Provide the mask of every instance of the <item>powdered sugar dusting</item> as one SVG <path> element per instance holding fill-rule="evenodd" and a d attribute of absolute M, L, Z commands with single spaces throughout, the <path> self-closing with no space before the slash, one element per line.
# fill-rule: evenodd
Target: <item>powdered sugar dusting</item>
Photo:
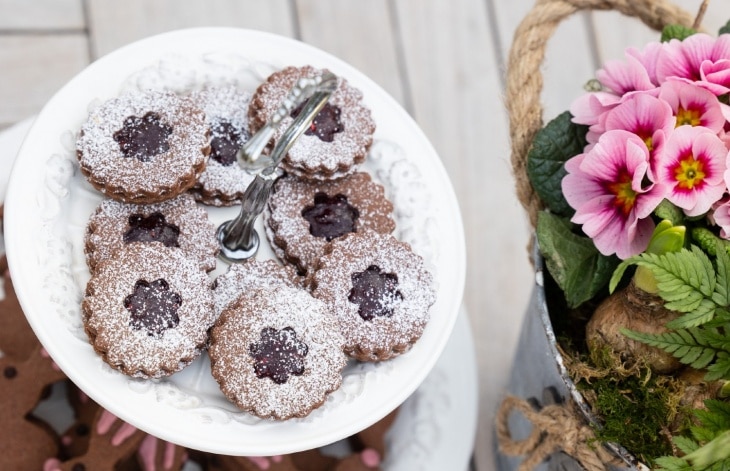
<path fill-rule="evenodd" d="M 82 171 L 96 188 L 112 197 L 130 202 L 140 202 L 143 197 L 155 202 L 173 197 L 193 185 L 195 178 L 203 169 L 207 160 L 209 137 L 204 113 L 188 98 L 178 96 L 172 93 L 158 92 L 139 93 L 122 94 L 105 102 L 91 111 L 87 120 L 83 125 L 77 142 L 78 158 Z M 141 117 L 150 112 L 158 113 L 163 123 L 172 128 L 172 134 L 166 139 L 170 149 L 143 162 L 135 157 L 125 157 L 113 135 L 121 129 L 126 118 L 133 116 Z"/>
<path fill-rule="evenodd" d="M 327 103 L 340 108 L 340 120 L 344 128 L 342 132 L 333 134 L 333 142 L 324 142 L 315 135 L 302 135 L 292 147 L 282 163 L 282 167 L 291 173 L 314 179 L 326 179 L 354 172 L 356 166 L 363 162 L 372 142 L 375 125 L 370 109 L 363 105 L 361 91 L 349 85 L 346 79 L 339 77 L 337 88 Z M 257 129 L 264 125 L 277 110 L 281 102 L 297 80 L 302 77 L 314 77 L 322 71 L 309 66 L 299 68 L 289 67 L 273 74 L 257 89 L 252 100 L 251 112 L 253 116 L 252 128 Z M 292 121 L 292 117 L 286 117 L 274 138 L 278 139 Z"/>
<path fill-rule="evenodd" d="M 233 126 L 242 136 L 242 142 L 248 139 L 249 135 L 248 113 L 251 96 L 251 92 L 239 90 L 236 86 L 226 86 L 205 88 L 191 94 L 192 100 L 200 105 L 206 114 L 207 121 L 211 127 L 213 140 L 220 131 L 221 123 L 227 123 Z M 197 198 L 203 203 L 218 206 L 226 206 L 237 204 L 249 184 L 253 180 L 253 176 L 244 170 L 235 162 L 230 165 L 224 165 L 211 157 L 208 162 L 206 169 L 199 177 L 194 189 Z"/>
<path fill-rule="evenodd" d="M 383 359 L 397 355 L 408 349 L 421 335 L 429 318 L 429 308 L 435 301 L 435 293 L 431 287 L 433 277 L 424 267 L 422 258 L 413 252 L 407 244 L 397 241 L 393 236 L 369 231 L 349 234 L 332 242 L 330 253 L 322 257 L 319 268 L 314 275 L 314 296 L 325 301 L 338 318 L 340 328 L 346 339 L 346 352 L 363 360 Z M 377 266 L 382 272 L 396 275 L 402 299 L 393 301 L 389 306 L 394 310 L 392 316 L 376 317 L 366 322 L 358 313 L 358 305 L 348 300 L 352 287 L 352 274 L 365 271 L 372 265 Z"/>
<path fill-rule="evenodd" d="M 285 176 L 277 181 L 269 201 L 266 223 L 271 229 L 270 243 L 283 249 L 287 261 L 296 265 L 299 271 L 312 273 L 319 259 L 323 255 L 328 242 L 325 238 L 312 235 L 310 231 L 310 224 L 302 215 L 302 210 L 313 204 L 315 194 L 322 192 L 330 196 L 341 194 L 347 198 L 347 202 L 359 211 L 359 215 L 355 222 L 355 231 L 372 230 L 388 234 L 394 230 L 396 224 L 392 218 L 393 206 L 385 197 L 384 188 L 373 181 L 368 173 L 358 172 L 341 179 L 325 181 L 306 180 L 293 176 Z"/>
<path fill-rule="evenodd" d="M 217 277 L 214 284 L 215 311 L 219 315 L 231 302 L 236 300 L 240 295 L 248 293 L 257 288 L 272 287 L 281 285 L 292 287 L 298 286 L 293 280 L 293 274 L 284 267 L 273 260 L 262 260 L 253 259 L 241 264 L 232 264 L 225 273 Z"/>
<path fill-rule="evenodd" d="M 206 343 L 208 330 L 214 321 L 213 298 L 207 275 L 199 269 L 197 262 L 188 259 L 180 251 L 170 250 L 160 243 L 130 244 L 123 250 L 117 251 L 113 257 L 98 264 L 97 271 L 88 282 L 85 297 L 82 304 L 86 331 L 94 348 L 109 365 L 131 376 L 156 378 L 169 375 L 183 368 L 200 354 Z M 177 312 L 179 320 L 178 326 L 166 330 L 158 336 L 150 335 L 145 329 L 137 330 L 131 326 L 130 313 L 124 305 L 124 299 L 134 291 L 135 284 L 140 280 L 151 282 L 160 279 L 166 280 L 170 291 L 178 294 L 183 300 Z"/>
<path fill-rule="evenodd" d="M 85 252 L 91 272 L 98 263 L 111 257 L 114 252 L 125 246 L 124 235 L 129 228 L 129 216 L 136 214 L 149 215 L 158 211 L 164 216 L 167 223 L 175 225 L 180 231 L 178 239 L 179 247 L 169 249 L 174 250 L 178 249 L 191 258 L 198 261 L 201 270 L 210 271 L 216 267 L 216 258 L 219 248 L 215 233 L 216 227 L 208 218 L 207 212 L 196 204 L 194 198 L 188 194 L 182 194 L 176 198 L 164 202 L 147 205 L 126 204 L 109 199 L 103 200 L 89 219 L 85 240 Z"/>
<path fill-rule="evenodd" d="M 273 417 L 279 419 L 306 416 L 311 410 L 320 406 L 328 394 L 338 388 L 342 382 L 341 372 L 347 362 L 342 350 L 344 341 L 337 328 L 337 324 L 324 303 L 314 298 L 306 291 L 285 286 L 278 287 L 257 289 L 243 295 L 225 309 L 211 332 L 210 356 L 212 372 L 225 395 L 242 409 L 264 418 Z M 268 377 L 258 378 L 254 371 L 254 360 L 249 351 L 249 346 L 260 339 L 262 330 L 268 328 L 280 330 L 290 327 L 307 347 L 307 353 L 304 357 L 304 372 L 300 375 L 291 375 L 285 383 L 277 384 Z"/>

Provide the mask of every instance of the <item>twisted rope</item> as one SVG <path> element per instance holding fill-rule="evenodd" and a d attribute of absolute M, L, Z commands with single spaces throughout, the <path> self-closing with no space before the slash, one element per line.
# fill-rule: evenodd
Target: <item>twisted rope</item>
<path fill-rule="evenodd" d="M 525 400 L 508 395 L 497 410 L 496 430 L 500 451 L 506 455 L 515 456 L 526 455 L 517 471 L 531 471 L 554 453 L 561 450 L 576 460 L 588 471 L 605 471 L 607 463 L 615 463 L 616 459 L 595 440 L 595 434 L 578 413 L 567 404 L 554 404 L 548 405 L 537 411 Z M 512 411 L 518 411 L 533 425 L 530 435 L 522 440 L 514 440 L 510 433 L 508 420 Z"/>
<path fill-rule="evenodd" d="M 693 25 L 693 17 L 678 7 L 663 0 L 537 0 L 532 9 L 522 21 L 515 32 L 507 63 L 505 100 L 509 118 L 511 146 L 511 158 L 518 199 L 526 210 L 531 224 L 535 228 L 538 212 L 544 207 L 531 187 L 526 171 L 527 155 L 535 135 L 543 125 L 540 95 L 543 85 L 543 78 L 540 71 L 540 67 L 544 59 L 547 42 L 560 22 L 579 10 L 616 10 L 627 16 L 636 17 L 653 29 L 660 30 L 668 24 L 679 24 L 689 27 Z"/>

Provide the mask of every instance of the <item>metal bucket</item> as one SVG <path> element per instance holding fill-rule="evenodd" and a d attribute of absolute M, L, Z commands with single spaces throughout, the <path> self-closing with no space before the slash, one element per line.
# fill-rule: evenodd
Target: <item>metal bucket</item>
<path fill-rule="evenodd" d="M 557 401 L 572 401 L 588 423 L 596 424 L 597 420 L 571 378 L 564 364 L 563 357 L 558 347 L 555 333 L 549 315 L 544 286 L 544 262 L 535 243 L 533 258 L 535 273 L 535 283 L 524 320 L 515 355 L 508 390 L 508 394 L 529 400 L 535 407 Z M 607 466 L 611 470 L 649 470 L 646 466 L 638 462 L 636 458 L 623 447 L 614 443 L 605 443 L 604 446 L 624 464 L 617 466 Z M 577 461 L 563 453 L 556 453 L 538 467 L 537 470 L 583 470 Z M 530 422 L 519 414 L 511 414 L 509 420 L 510 436 L 520 439 L 529 435 L 532 427 Z M 497 471 L 516 470 L 523 458 L 507 456 L 498 450 L 495 453 Z"/>

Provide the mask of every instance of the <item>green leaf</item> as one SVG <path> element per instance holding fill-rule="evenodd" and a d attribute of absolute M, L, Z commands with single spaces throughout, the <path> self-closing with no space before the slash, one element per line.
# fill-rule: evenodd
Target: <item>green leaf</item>
<path fill-rule="evenodd" d="M 618 262 L 617 257 L 607 257 L 599 253 L 590 239 L 573 233 L 569 221 L 547 212 L 543 212 L 538 215 L 538 221 L 536 231 L 537 239 L 548 270 L 564 293 L 568 304 L 572 309 L 591 299 L 602 289 L 606 286 L 611 275 Z"/>
<path fill-rule="evenodd" d="M 550 122 L 536 134 L 527 158 L 527 174 L 534 189 L 542 201 L 553 213 L 563 216 L 571 216 L 575 212 L 568 204 L 563 195 L 561 181 L 566 174 L 564 163 L 572 157 L 582 153 L 587 143 L 585 136 L 589 127 L 572 123 L 570 112 L 564 112 Z"/>
<path fill-rule="evenodd" d="M 694 451 L 700 447 L 699 443 L 692 439 L 688 437 L 682 436 L 673 436 L 672 441 L 677 448 L 685 454 L 688 454 Z"/>
<path fill-rule="evenodd" d="M 677 39 L 681 41 L 694 34 L 698 32 L 696 30 L 679 25 L 673 24 L 675 25 L 668 25 L 663 28 L 661 35 L 661 42 L 667 42 L 673 39 Z"/>
<path fill-rule="evenodd" d="M 654 464 L 658 466 L 657 470 L 664 471 L 695 471 L 684 459 L 676 457 L 670 456 L 664 456 L 656 459 Z"/>
<path fill-rule="evenodd" d="M 719 35 L 726 34 L 730 34 L 730 22 L 729 20 L 726 24 L 719 29 Z"/>
<path fill-rule="evenodd" d="M 663 220 L 667 220 L 671 221 L 672 225 L 677 226 L 683 225 L 685 221 L 685 216 L 683 211 L 679 208 L 667 200 L 663 199 L 654 211 L 654 213 L 659 219 Z"/>
<path fill-rule="evenodd" d="M 696 246 L 692 246 L 692 250 L 683 249 L 678 252 L 669 252 L 663 255 L 641 254 L 635 263 L 650 269 L 655 276 L 660 297 L 665 301 L 668 309 L 689 313 L 699 308 L 703 300 L 712 297 L 716 283 L 715 272 L 711 262 L 705 253 Z"/>
<path fill-rule="evenodd" d="M 702 338 L 701 332 L 695 329 L 691 330 L 685 329 L 656 334 L 639 332 L 626 329 L 621 329 L 622 334 L 629 338 L 663 350 L 675 356 L 679 361 L 692 367 L 698 369 L 704 368 L 711 363 L 718 353 L 717 350 L 708 345 L 706 341 Z"/>
<path fill-rule="evenodd" d="M 730 256 L 724 248 L 724 246 L 719 240 L 716 244 L 716 266 L 717 280 L 712 298 L 714 302 L 720 306 L 728 306 L 730 303 Z"/>
<path fill-rule="evenodd" d="M 682 329 L 700 326 L 713 320 L 716 309 L 716 305 L 712 300 L 706 299 L 702 299 L 698 307 L 686 314 L 667 323 L 666 327 L 670 329 Z M 674 303 L 666 303 L 665 307 L 671 310 Z"/>
<path fill-rule="evenodd" d="M 707 381 L 713 381 L 721 379 L 730 379 L 730 354 L 724 351 L 717 353 L 715 362 L 707 367 L 707 373 L 704 379 Z"/>

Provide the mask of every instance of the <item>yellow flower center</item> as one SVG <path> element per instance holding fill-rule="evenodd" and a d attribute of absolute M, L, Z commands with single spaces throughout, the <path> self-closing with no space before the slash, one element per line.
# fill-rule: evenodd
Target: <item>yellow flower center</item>
<path fill-rule="evenodd" d="M 628 215 L 634 207 L 637 195 L 637 193 L 632 188 L 631 181 L 631 177 L 625 169 L 618 176 L 615 182 L 609 183 L 607 186 L 608 191 L 614 195 L 614 206 L 618 208 L 624 215 Z"/>
<path fill-rule="evenodd" d="M 695 159 L 693 155 L 690 154 L 680 161 L 673 171 L 678 188 L 686 190 L 691 190 L 696 186 L 702 183 L 706 175 L 703 162 Z"/>
<path fill-rule="evenodd" d="M 676 128 L 682 125 L 699 126 L 701 123 L 701 114 L 699 110 L 687 110 L 679 106 L 676 116 Z"/>

